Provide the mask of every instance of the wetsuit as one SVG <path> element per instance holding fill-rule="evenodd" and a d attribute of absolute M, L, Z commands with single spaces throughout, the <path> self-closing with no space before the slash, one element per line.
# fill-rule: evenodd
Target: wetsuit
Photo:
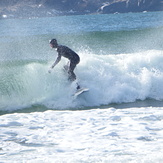
<path fill-rule="evenodd" d="M 80 61 L 80 59 L 77 53 L 74 52 L 74 51 L 67 47 L 62 45 L 58 45 L 56 51 L 57 49 L 58 55 L 58 56 L 55 63 L 53 64 L 55 65 L 60 61 L 62 56 L 68 59 L 69 59 L 70 63 L 69 67 L 68 68 L 69 79 L 70 81 L 74 81 L 76 78 L 76 74 L 75 76 L 74 70 L 76 66 Z"/>

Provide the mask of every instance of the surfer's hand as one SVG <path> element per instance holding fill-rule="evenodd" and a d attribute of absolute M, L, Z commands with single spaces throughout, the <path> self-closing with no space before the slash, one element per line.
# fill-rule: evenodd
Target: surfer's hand
<path fill-rule="evenodd" d="M 50 69 L 49 68 L 48 73 L 51 73 L 52 70 Z"/>
<path fill-rule="evenodd" d="M 51 73 L 52 69 L 56 66 L 54 65 L 52 65 L 48 71 L 50 73 Z"/>

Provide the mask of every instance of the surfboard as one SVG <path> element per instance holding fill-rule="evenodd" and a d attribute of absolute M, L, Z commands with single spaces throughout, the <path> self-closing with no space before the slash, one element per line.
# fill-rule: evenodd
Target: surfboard
<path fill-rule="evenodd" d="M 78 90 L 74 93 L 73 97 L 76 98 L 80 95 L 84 93 L 89 91 L 89 89 L 87 88 L 82 88 Z"/>

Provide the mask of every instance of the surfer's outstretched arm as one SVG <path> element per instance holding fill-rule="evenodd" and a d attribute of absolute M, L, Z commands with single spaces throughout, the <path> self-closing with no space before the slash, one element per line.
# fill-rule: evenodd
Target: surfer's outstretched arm
<path fill-rule="evenodd" d="M 53 69 L 60 61 L 61 60 L 61 56 L 59 55 L 56 60 L 52 65 L 50 68 L 50 70 L 47 72 L 51 73 L 51 69 Z"/>
<path fill-rule="evenodd" d="M 52 65 L 51 68 L 53 68 L 60 62 L 61 58 L 61 56 L 59 55 L 56 60 Z"/>

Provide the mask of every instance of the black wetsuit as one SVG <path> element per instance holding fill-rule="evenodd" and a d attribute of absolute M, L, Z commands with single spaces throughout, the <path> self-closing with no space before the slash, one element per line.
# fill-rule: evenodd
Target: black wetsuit
<path fill-rule="evenodd" d="M 74 70 L 76 66 L 80 61 L 80 59 L 77 53 L 74 52 L 74 51 L 67 47 L 62 45 L 58 45 L 57 48 L 58 55 L 57 59 L 58 63 L 60 61 L 62 56 L 68 59 L 69 59 L 70 63 L 68 70 L 69 78 L 69 80 L 74 81 L 76 78 L 76 76 L 73 71 L 74 71 Z"/>

